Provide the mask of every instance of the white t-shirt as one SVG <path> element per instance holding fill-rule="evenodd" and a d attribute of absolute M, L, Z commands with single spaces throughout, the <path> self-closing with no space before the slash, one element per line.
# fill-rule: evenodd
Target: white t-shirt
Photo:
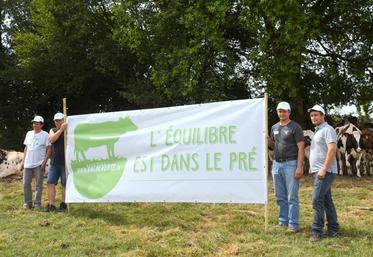
<path fill-rule="evenodd" d="M 27 168 L 34 168 L 41 165 L 43 161 L 45 158 L 47 146 L 51 146 L 48 138 L 48 134 L 47 132 L 43 130 L 36 134 L 33 130 L 28 132 L 27 133 L 23 144 L 27 146 L 26 157 L 24 163 L 24 167 Z"/>

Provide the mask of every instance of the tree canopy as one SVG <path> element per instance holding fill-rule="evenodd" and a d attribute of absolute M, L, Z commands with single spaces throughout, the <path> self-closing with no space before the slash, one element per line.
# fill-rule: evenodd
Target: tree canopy
<path fill-rule="evenodd" d="M 1 42 L 0 54 L 0 145 L 15 148 L 20 148 L 23 135 L 33 115 L 37 113 L 50 119 L 56 110 L 61 110 L 61 98 L 67 96 L 70 114 L 146 108 L 258 97 L 266 91 L 270 96 L 270 106 L 281 100 L 288 100 L 293 106 L 293 118 L 307 126 L 305 110 L 316 102 L 328 107 L 351 103 L 368 107 L 373 98 L 372 74 L 373 70 L 372 42 L 373 22 L 371 0 L 345 0 L 333 1 L 323 0 L 305 1 L 234 0 L 154 1 L 84 0 L 1 0 L 0 5 Z M 276 116 L 271 108 L 271 120 Z"/>

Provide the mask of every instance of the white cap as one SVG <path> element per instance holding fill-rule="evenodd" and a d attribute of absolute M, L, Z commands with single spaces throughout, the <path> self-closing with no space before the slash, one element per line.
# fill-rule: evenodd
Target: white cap
<path fill-rule="evenodd" d="M 44 123 L 44 121 L 43 117 L 39 116 L 35 116 L 33 120 L 30 122 L 35 122 Z"/>
<path fill-rule="evenodd" d="M 291 111 L 291 108 L 289 103 L 287 102 L 280 102 L 277 106 L 276 110 L 282 109 L 280 110 L 286 110 Z"/>
<path fill-rule="evenodd" d="M 63 114 L 59 112 L 57 112 L 54 116 L 53 120 L 60 120 L 64 119 L 64 114 Z"/>
<path fill-rule="evenodd" d="M 317 105 L 315 105 L 311 108 L 308 109 L 308 112 L 315 111 L 321 112 L 321 113 L 325 115 L 325 111 L 321 106 L 316 104 Z"/>

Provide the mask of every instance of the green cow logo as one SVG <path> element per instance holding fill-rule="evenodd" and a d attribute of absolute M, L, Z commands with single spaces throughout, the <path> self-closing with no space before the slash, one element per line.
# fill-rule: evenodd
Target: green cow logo
<path fill-rule="evenodd" d="M 71 166 L 73 170 L 74 183 L 79 193 L 88 198 L 93 199 L 101 198 L 114 188 L 123 174 L 127 159 L 123 157 L 120 158 L 115 155 L 114 146 L 119 140 L 121 136 L 129 132 L 137 130 L 138 128 L 131 120 L 128 116 L 125 118 L 120 118 L 116 121 L 110 121 L 99 123 L 87 123 L 79 124 L 75 127 L 74 132 L 75 154 L 76 160 L 71 161 Z M 107 152 L 107 159 L 95 160 L 91 160 L 87 159 L 86 154 L 87 150 L 91 148 L 96 148 L 102 146 L 106 146 Z"/>
<path fill-rule="evenodd" d="M 89 123 L 81 124 L 77 125 L 74 131 L 74 135 L 75 149 L 76 160 L 79 160 L 79 155 L 81 155 L 85 161 L 86 159 L 84 152 L 90 148 L 97 147 L 105 145 L 107 148 L 108 158 L 115 158 L 114 148 L 114 144 L 119 140 L 120 136 L 128 132 L 138 130 L 137 126 L 128 118 L 121 118 L 117 121 L 111 121 L 100 123 Z"/>

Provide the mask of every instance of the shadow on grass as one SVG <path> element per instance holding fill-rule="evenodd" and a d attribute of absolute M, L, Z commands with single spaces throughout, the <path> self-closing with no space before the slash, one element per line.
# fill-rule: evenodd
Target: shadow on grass
<path fill-rule="evenodd" d="M 78 218 L 85 218 L 101 220 L 116 225 L 129 225 L 130 223 L 124 212 L 120 213 L 119 214 L 117 210 L 114 210 L 114 206 L 113 209 L 98 208 L 95 206 L 90 205 L 88 206 L 80 206 L 79 208 L 73 207 L 73 209 L 70 213 L 71 216 Z"/>
<path fill-rule="evenodd" d="M 113 204 L 83 204 L 78 207 L 72 208 L 71 216 L 77 218 L 87 218 L 93 220 L 100 220 L 113 225 L 144 227 L 155 227 L 160 230 L 178 227 L 180 227 L 185 230 L 194 230 L 196 225 L 201 221 L 203 214 L 203 210 L 199 209 L 195 204 L 173 203 L 174 204 L 152 203 L 117 203 Z"/>
<path fill-rule="evenodd" d="M 373 240 L 373 231 L 371 230 L 364 230 L 354 227 L 342 227 L 340 231 L 340 236 L 343 238 L 353 238 L 360 239 L 365 237 L 371 240 Z"/>

